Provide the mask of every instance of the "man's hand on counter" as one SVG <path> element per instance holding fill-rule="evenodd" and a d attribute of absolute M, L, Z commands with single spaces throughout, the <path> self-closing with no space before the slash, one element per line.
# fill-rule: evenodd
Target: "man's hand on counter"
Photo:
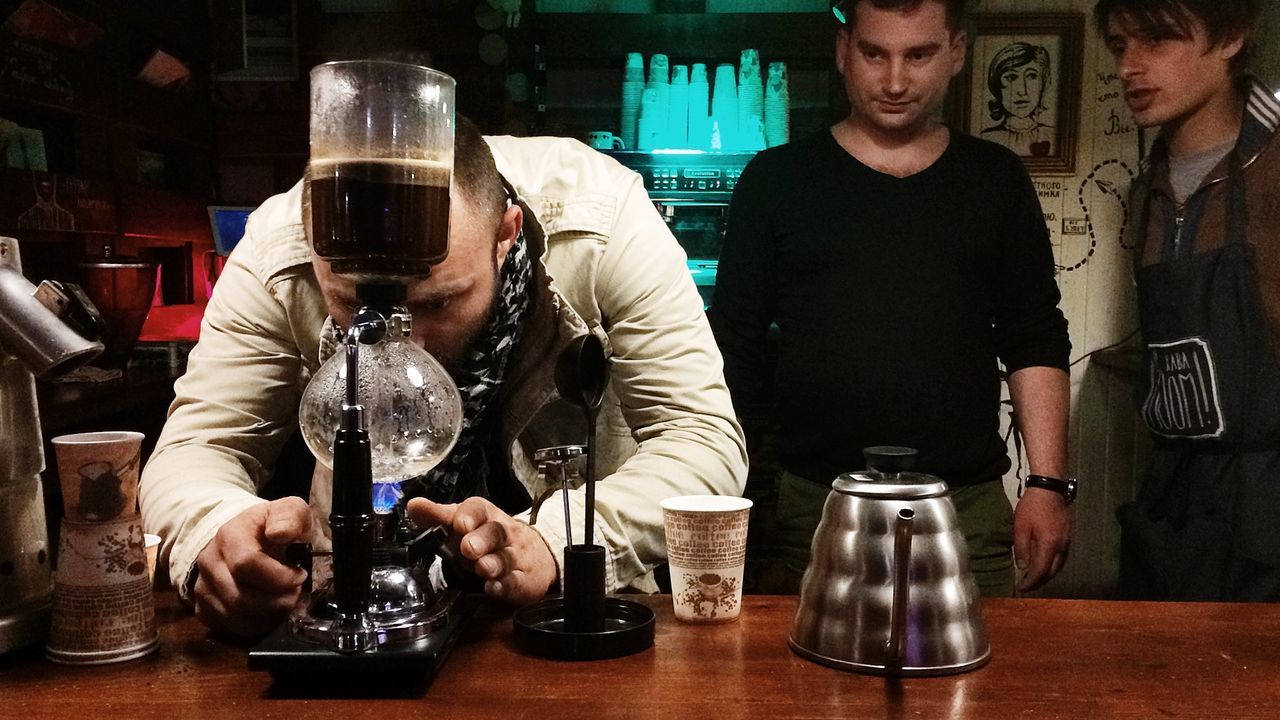
<path fill-rule="evenodd" d="M 1018 591 L 1029 591 L 1038 588 L 1057 574 L 1062 568 L 1067 558 L 1070 541 L 1070 520 L 1065 499 L 1056 492 L 1038 488 L 1027 488 L 1018 502 L 1015 511 L 1014 536 L 1014 551 L 1017 567 L 1021 575 L 1018 586 Z"/>
<path fill-rule="evenodd" d="M 443 526 L 450 532 L 451 542 L 456 542 L 461 558 L 480 577 L 485 580 L 485 593 L 516 605 L 523 605 L 542 599 L 557 578 L 557 567 L 550 549 L 540 533 L 528 524 L 513 518 L 485 499 L 473 497 L 458 504 L 437 504 L 423 498 L 409 500 L 407 507 L 410 518 L 421 527 Z"/>
<path fill-rule="evenodd" d="M 298 600 L 306 575 L 304 570 L 283 564 L 284 550 L 290 542 L 310 540 L 312 515 L 308 505 L 299 497 L 289 497 L 251 507 L 224 524 L 196 558 L 198 576 L 193 588 L 196 616 L 210 627 L 243 636 L 262 634 L 283 621 Z"/>

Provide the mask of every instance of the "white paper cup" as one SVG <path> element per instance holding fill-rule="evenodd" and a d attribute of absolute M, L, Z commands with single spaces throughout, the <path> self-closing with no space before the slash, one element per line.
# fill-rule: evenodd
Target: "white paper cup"
<path fill-rule="evenodd" d="M 626 55 L 624 70 L 624 81 L 634 81 L 643 83 L 645 79 L 644 74 L 644 62 L 642 54 L 637 52 L 631 52 Z"/>
<path fill-rule="evenodd" d="M 742 497 L 705 495 L 673 497 L 662 501 L 674 608 L 677 619 L 692 623 L 717 623 L 735 621 L 740 615 L 748 523 L 752 501 Z"/>
<path fill-rule="evenodd" d="M 156 565 L 158 556 L 158 549 L 162 539 L 159 535 L 148 533 L 144 535 L 144 544 L 148 574 L 148 578 L 154 583 Z"/>
<path fill-rule="evenodd" d="M 653 54 L 650 58 L 650 67 L 648 81 L 649 85 L 658 84 L 665 84 L 669 83 L 669 60 L 667 55 L 663 54 Z"/>

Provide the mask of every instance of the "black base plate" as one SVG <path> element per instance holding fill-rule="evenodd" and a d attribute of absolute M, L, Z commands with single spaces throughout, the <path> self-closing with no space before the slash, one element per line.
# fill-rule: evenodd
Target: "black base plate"
<path fill-rule="evenodd" d="M 561 597 L 553 597 L 523 608 L 516 612 L 513 619 L 515 644 L 523 651 L 536 656 L 565 660 L 594 660 L 620 657 L 640 652 L 652 646 L 655 632 L 655 615 L 651 609 L 638 603 L 614 597 L 605 597 L 605 629 L 598 632 L 570 632 L 565 630 L 565 604 Z"/>
<path fill-rule="evenodd" d="M 479 596 L 462 595 L 450 609 L 445 623 L 426 637 L 413 642 L 387 644 L 366 652 L 339 653 L 324 645 L 299 639 L 289 632 L 287 625 L 277 628 L 249 652 L 248 665 L 249 670 L 269 672 L 276 685 L 274 690 L 291 695 L 326 696 L 400 696 L 420 694 L 441 666 L 480 603 Z"/>

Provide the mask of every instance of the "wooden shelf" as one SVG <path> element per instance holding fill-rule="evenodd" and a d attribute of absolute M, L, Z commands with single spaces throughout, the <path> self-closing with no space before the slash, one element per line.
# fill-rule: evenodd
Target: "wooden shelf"
<path fill-rule="evenodd" d="M 616 129 L 619 121 L 620 85 L 626 53 L 639 52 L 648 57 L 655 53 L 668 54 L 672 64 L 739 62 L 742 49 L 758 49 L 762 65 L 779 60 L 788 64 L 791 86 L 791 123 L 793 139 L 833 123 L 832 112 L 846 107 L 842 87 L 833 66 L 835 26 L 828 13 L 719 13 L 617 14 L 543 13 L 539 15 L 540 37 L 546 49 L 547 72 L 545 132 L 580 137 L 592 129 Z"/>
<path fill-rule="evenodd" d="M 829 67 L 833 63 L 835 26 L 827 13 L 742 13 L 738 14 L 543 14 L 541 18 L 548 62 L 554 68 L 614 62 L 621 68 L 627 52 L 665 53 L 677 59 L 697 58 L 701 61 L 736 61 L 743 48 L 759 49 L 763 58 L 780 58 L 797 67 Z"/>

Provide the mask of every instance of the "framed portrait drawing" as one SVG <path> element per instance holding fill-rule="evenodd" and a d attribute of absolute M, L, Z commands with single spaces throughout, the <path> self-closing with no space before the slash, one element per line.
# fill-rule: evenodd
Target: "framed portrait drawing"
<path fill-rule="evenodd" d="M 959 129 L 1010 148 L 1021 157 L 1032 175 L 1074 175 L 1082 85 L 1084 15 L 1027 13 L 1023 14 L 979 14 L 972 17 L 969 61 L 953 86 L 952 121 Z"/>

